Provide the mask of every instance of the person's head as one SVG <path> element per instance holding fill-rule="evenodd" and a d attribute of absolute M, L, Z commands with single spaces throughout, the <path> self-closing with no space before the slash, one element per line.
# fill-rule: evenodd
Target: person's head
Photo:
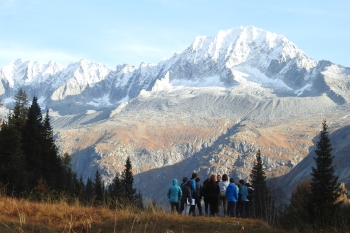
<path fill-rule="evenodd" d="M 239 180 L 240 185 L 244 186 L 243 185 L 245 184 L 244 180 Z"/>
<path fill-rule="evenodd" d="M 197 174 L 195 173 L 192 174 L 192 179 L 193 179 L 197 178 Z"/>
<path fill-rule="evenodd" d="M 230 183 L 235 183 L 235 182 L 234 178 L 230 178 Z"/>
<path fill-rule="evenodd" d="M 195 180 L 196 182 L 200 182 L 200 178 L 198 176 Z"/>
<path fill-rule="evenodd" d="M 178 180 L 177 179 L 173 179 L 173 185 L 178 185 Z"/>
<path fill-rule="evenodd" d="M 215 174 L 212 174 L 209 179 L 210 182 L 216 182 L 216 178 Z"/>
<path fill-rule="evenodd" d="M 183 177 L 182 182 L 183 180 L 183 183 L 187 181 L 188 181 L 188 177 Z"/>
<path fill-rule="evenodd" d="M 191 187 L 192 185 L 192 180 L 190 180 L 187 182 L 187 186 Z"/>
<path fill-rule="evenodd" d="M 219 173 L 217 176 L 217 181 L 221 181 L 221 175 Z"/>
<path fill-rule="evenodd" d="M 222 179 L 222 181 L 228 181 L 228 175 L 227 174 L 223 174 Z"/>

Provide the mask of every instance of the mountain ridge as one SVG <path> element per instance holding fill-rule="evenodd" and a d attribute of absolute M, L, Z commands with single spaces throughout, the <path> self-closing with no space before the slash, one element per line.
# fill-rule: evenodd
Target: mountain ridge
<path fill-rule="evenodd" d="M 156 82 L 168 75 L 170 82 L 174 80 L 201 80 L 207 77 L 218 77 L 219 79 L 216 83 L 221 82 L 228 88 L 243 84 L 246 81 L 256 83 L 264 88 L 270 88 L 278 94 L 293 96 L 308 96 L 321 92 L 311 87 L 322 71 L 335 64 L 324 62 L 317 62 L 308 57 L 291 42 L 282 36 L 259 29 L 251 26 L 225 30 L 221 30 L 215 37 L 196 37 L 194 41 L 184 52 L 173 55 L 170 59 L 162 61 L 157 64 L 141 63 L 138 68 L 128 65 L 119 65 L 113 70 L 104 65 L 88 61 L 83 59 L 78 62 L 71 63 L 65 68 L 52 61 L 48 63 L 25 61 L 19 59 L 2 68 L 0 72 L 0 95 L 4 99 L 13 97 L 15 90 L 19 88 L 24 88 L 30 96 L 45 97 L 44 104 L 55 106 L 59 102 L 74 104 L 77 100 L 76 96 L 83 100 L 79 104 L 88 106 L 95 99 L 107 98 L 100 93 L 108 93 L 108 102 L 112 105 L 119 105 L 121 100 L 136 97 L 142 90 L 151 91 Z M 335 93 L 339 96 L 342 96 L 344 101 L 349 101 L 349 97 L 344 98 L 343 94 Z M 32 81 L 35 85 L 30 85 Z M 97 107 L 98 103 L 93 106 Z"/>
<path fill-rule="evenodd" d="M 117 66 L 115 70 L 83 59 L 64 68 L 53 62 L 46 64 L 17 60 L 10 67 L 17 65 L 19 69 L 0 69 L 0 95 L 5 105 L 2 110 L 4 116 L 11 107 L 11 101 L 18 88 L 23 88 L 30 97 L 37 96 L 43 109 L 49 110 L 55 133 L 55 138 L 61 153 L 67 152 L 71 155 L 73 169 L 85 179 L 93 177 L 97 168 L 107 184 L 117 172 L 122 171 L 126 157 L 130 156 L 135 172 L 135 183 L 145 195 L 166 202 L 162 192 L 153 193 L 153 189 L 163 190 L 174 177 L 179 180 L 195 171 L 203 178 L 212 173 L 227 173 L 236 179 L 248 179 L 256 150 L 260 148 L 268 177 L 276 177 L 286 174 L 297 166 L 309 153 L 322 120 L 328 119 L 332 130 L 338 130 L 350 125 L 349 111 L 350 97 L 350 69 L 327 61 L 314 61 L 284 37 L 251 26 L 221 31 L 214 37 L 197 37 L 191 45 L 181 53 L 176 53 L 169 59 L 156 64 L 142 63 L 137 67 L 125 64 Z M 150 179 L 158 181 L 151 188 L 146 185 Z"/>

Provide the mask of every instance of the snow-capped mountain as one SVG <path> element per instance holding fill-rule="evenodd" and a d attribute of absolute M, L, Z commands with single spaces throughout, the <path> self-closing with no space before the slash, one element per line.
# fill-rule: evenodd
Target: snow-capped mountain
<path fill-rule="evenodd" d="M 198 36 L 194 41 L 185 51 L 157 64 L 142 63 L 138 68 L 128 65 L 118 65 L 115 71 L 103 65 L 83 60 L 70 64 L 65 68 L 54 62 L 47 63 L 17 60 L 4 67 L 0 71 L 0 96 L 7 104 L 20 87 L 24 89 L 31 97 L 35 95 L 43 101 L 42 105 L 58 110 L 63 106 L 78 105 L 81 110 L 83 106 L 96 109 L 101 107 L 116 106 L 123 102 L 139 95 L 142 90 L 149 91 L 156 91 L 169 90 L 180 87 L 208 87 L 217 86 L 234 90 L 249 88 L 269 90 L 269 92 L 279 96 L 311 96 L 327 94 L 335 101 L 341 103 L 350 101 L 350 95 L 346 93 L 347 89 L 338 85 L 336 80 L 341 79 L 345 84 L 349 82 L 349 68 L 342 67 L 325 61 L 317 62 L 308 57 L 295 45 L 283 36 L 250 26 L 221 31 L 214 37 Z"/>
<path fill-rule="evenodd" d="M 286 174 L 308 155 L 313 147 L 313 139 L 318 132 L 322 121 L 326 118 L 332 131 L 347 127 L 350 123 L 350 69 L 327 61 L 314 61 L 283 36 L 249 26 L 221 31 L 214 37 L 198 36 L 186 50 L 156 64 L 143 63 L 136 67 L 125 64 L 117 66 L 115 70 L 103 65 L 83 60 L 70 64 L 65 68 L 54 62 L 45 63 L 17 60 L 0 69 L 0 97 L 7 108 L 11 108 L 12 99 L 20 87 L 24 89 L 30 98 L 36 95 L 42 108 L 50 108 L 57 145 L 62 153 L 66 152 L 71 155 L 74 170 L 85 179 L 93 177 L 97 168 L 108 183 L 116 173 L 123 170 L 126 157 L 130 156 L 134 170 L 136 184 L 144 196 L 166 202 L 164 194 L 169 183 L 174 178 L 181 179 L 195 171 L 203 178 L 213 173 L 226 173 L 237 179 L 245 179 L 249 176 L 257 149 L 261 149 L 264 164 L 269 177 Z M 350 183 L 348 176 L 342 176 L 340 181 Z M 350 143 L 344 139 L 342 148 L 348 148 Z M 153 179 L 158 180 L 150 186 L 147 182 Z"/>

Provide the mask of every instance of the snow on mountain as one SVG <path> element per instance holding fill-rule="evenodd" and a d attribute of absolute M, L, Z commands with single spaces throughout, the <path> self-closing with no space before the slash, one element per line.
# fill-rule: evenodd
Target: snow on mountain
<path fill-rule="evenodd" d="M 93 88 L 100 83 L 105 81 L 112 72 L 107 66 L 95 63 L 83 59 L 76 63 L 70 63 L 66 69 L 62 71 L 58 76 L 62 78 L 55 79 L 55 82 L 51 84 L 55 89 L 51 97 L 52 100 L 60 100 L 70 96 L 80 95 L 84 91 L 89 88 Z M 100 96 L 94 96 L 97 97 L 102 97 Z"/>
<path fill-rule="evenodd" d="M 52 61 L 46 64 L 42 62 L 34 61 L 36 62 L 28 61 L 24 61 L 21 59 L 17 59 L 17 60 L 3 67 L 0 71 L 0 79 L 7 83 L 10 88 L 17 88 L 21 86 L 25 86 L 38 84 L 44 82 L 52 76 L 63 70 L 63 67 L 57 63 Z"/>
<path fill-rule="evenodd" d="M 71 63 L 65 68 L 54 62 L 47 63 L 17 60 L 4 67 L 0 70 L 0 97 L 4 99 L 12 97 L 19 88 L 23 88 L 31 96 L 35 95 L 39 98 L 43 98 L 43 104 L 50 106 L 66 105 L 66 103 L 90 106 L 100 107 L 120 104 L 124 100 L 128 100 L 136 97 L 143 91 L 169 91 L 175 88 L 207 88 L 212 86 L 230 89 L 258 88 L 273 94 L 284 96 L 313 96 L 325 93 L 338 102 L 350 101 L 350 97 L 346 92 L 349 88 L 345 84 L 349 83 L 348 69 L 326 62 L 317 62 L 308 57 L 295 45 L 284 37 L 252 26 L 219 31 L 217 35 L 213 37 L 202 36 L 196 37 L 191 45 L 181 53 L 175 53 L 170 59 L 164 60 L 157 64 L 141 63 L 139 67 L 127 65 L 119 65 L 115 71 L 104 65 L 91 62 L 84 59 L 75 63 Z M 332 76 L 341 79 L 346 88 L 339 86 Z"/>

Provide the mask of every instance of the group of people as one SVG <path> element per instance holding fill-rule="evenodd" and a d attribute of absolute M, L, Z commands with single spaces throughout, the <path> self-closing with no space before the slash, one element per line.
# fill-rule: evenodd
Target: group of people
<path fill-rule="evenodd" d="M 229 179 L 228 174 L 218 175 L 213 174 L 200 185 L 200 178 L 194 172 L 189 180 L 188 176 L 183 178 L 181 185 L 178 185 L 178 180 L 174 178 L 173 184 L 169 189 L 167 195 L 169 200 L 172 213 L 186 214 L 196 216 L 196 205 L 198 210 L 198 215 L 203 215 L 202 204 L 202 198 L 204 202 L 204 210 L 206 216 L 219 216 L 221 207 L 223 205 L 223 217 L 229 216 L 232 217 L 249 217 L 249 210 L 253 200 L 253 187 L 241 180 L 237 184 L 233 177 Z"/>

